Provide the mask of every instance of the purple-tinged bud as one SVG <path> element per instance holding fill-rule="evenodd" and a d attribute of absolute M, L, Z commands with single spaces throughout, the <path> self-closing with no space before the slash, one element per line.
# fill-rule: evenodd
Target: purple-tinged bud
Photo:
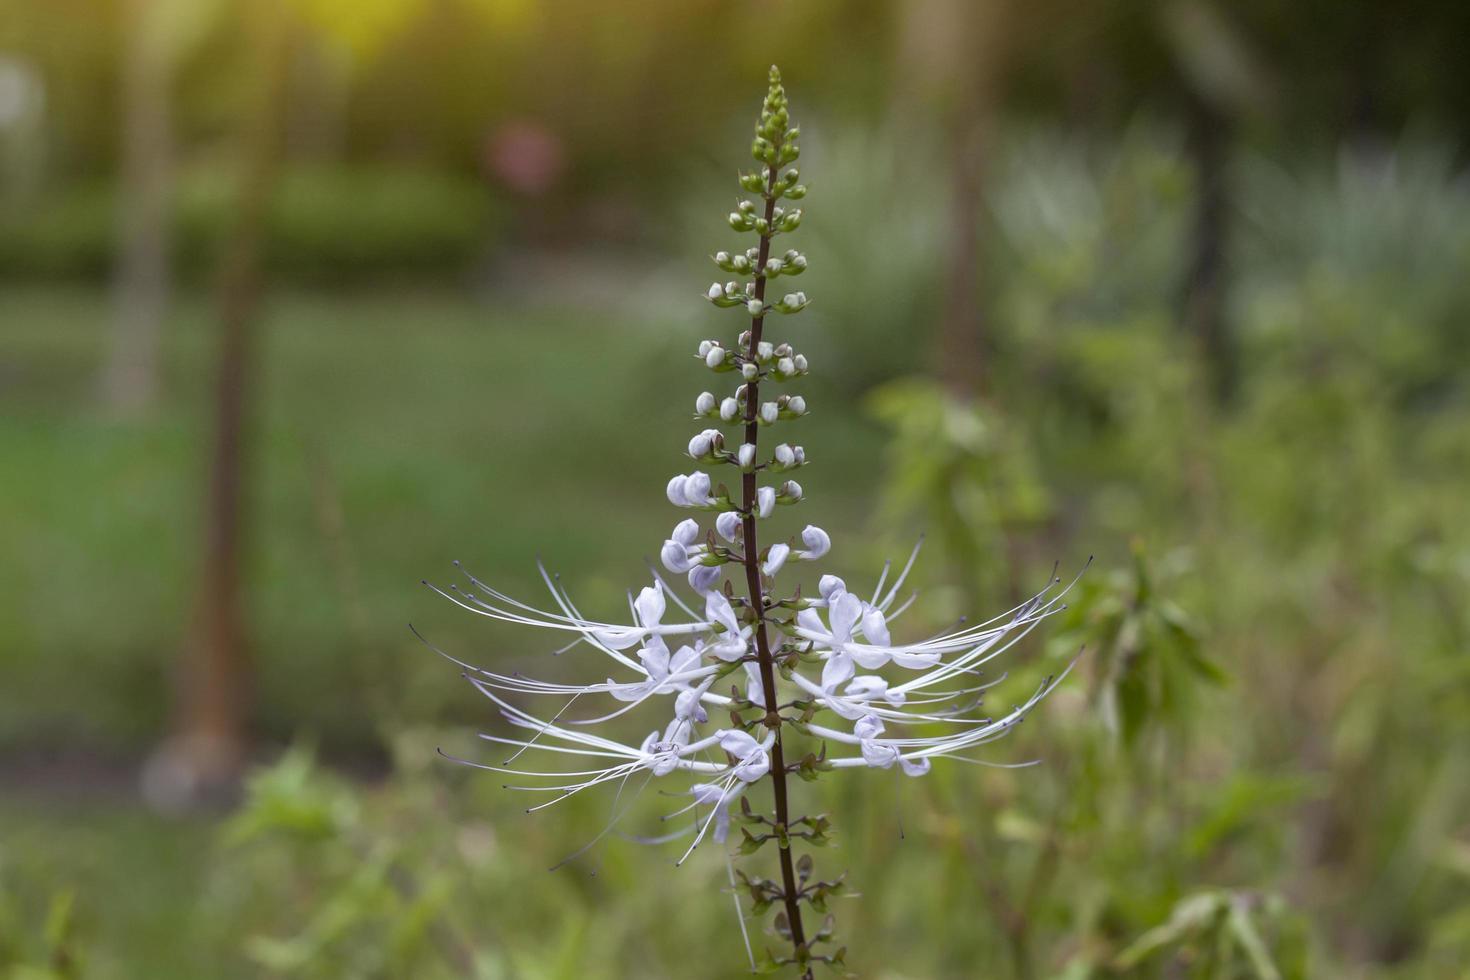
<path fill-rule="evenodd" d="M 715 528 L 718 535 L 728 542 L 735 543 L 739 539 L 742 529 L 742 516 L 736 511 L 725 511 L 716 517 Z"/>

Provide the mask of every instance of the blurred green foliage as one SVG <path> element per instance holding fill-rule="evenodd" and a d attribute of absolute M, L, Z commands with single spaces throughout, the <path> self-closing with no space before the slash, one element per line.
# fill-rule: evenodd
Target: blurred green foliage
<path fill-rule="evenodd" d="M 413 282 L 461 278 L 499 242 L 505 228 L 490 191 L 480 182 L 422 168 L 302 166 L 283 173 L 271 203 L 265 250 L 274 279 L 305 284 L 350 284 L 391 279 Z M 0 279 L 99 279 L 116 265 L 118 190 L 110 185 L 77 185 L 0 216 Z M 233 215 L 234 183 L 227 173 L 212 169 L 195 171 L 176 186 L 172 238 L 175 265 L 186 281 L 198 281 L 211 275 Z"/>

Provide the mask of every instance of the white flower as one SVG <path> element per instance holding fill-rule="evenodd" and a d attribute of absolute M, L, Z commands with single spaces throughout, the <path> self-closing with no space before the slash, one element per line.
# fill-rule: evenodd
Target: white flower
<path fill-rule="evenodd" d="M 757 515 L 761 518 L 767 518 L 773 513 L 776 501 L 776 493 L 774 489 L 769 487 L 760 487 L 757 491 Z"/>
<path fill-rule="evenodd" d="M 725 362 L 725 351 L 719 345 L 712 345 L 705 355 L 705 362 L 708 367 L 712 369 L 720 367 Z"/>
<path fill-rule="evenodd" d="M 776 462 L 782 467 L 788 467 L 794 464 L 795 460 L 795 453 L 790 445 L 784 443 L 778 445 L 774 451 L 774 457 Z"/>
<path fill-rule="evenodd" d="M 751 628 L 741 627 L 728 600 L 720 592 L 712 591 L 706 595 L 706 618 L 709 623 L 722 627 L 724 631 L 717 633 L 707 649 L 712 655 L 724 661 L 734 661 L 746 655 L 750 647 Z"/>
<path fill-rule="evenodd" d="M 806 404 L 803 397 L 799 395 L 796 395 L 791 397 L 788 403 L 788 410 L 797 415 L 802 415 L 806 413 Z"/>
<path fill-rule="evenodd" d="M 780 359 L 777 364 L 777 372 L 782 375 L 792 375 L 796 373 L 795 364 L 793 359 L 789 357 L 785 357 Z"/>
<path fill-rule="evenodd" d="M 759 743 L 748 733 L 738 730 L 726 730 L 716 734 L 720 747 L 737 760 L 733 773 L 739 779 L 748 783 L 757 781 L 769 772 L 770 762 L 767 751 L 768 743 Z"/>
<path fill-rule="evenodd" d="M 733 397 L 726 397 L 720 402 L 719 411 L 720 418 L 724 421 L 731 421 L 735 419 L 739 412 L 739 408 L 737 400 Z"/>
<path fill-rule="evenodd" d="M 712 447 L 711 437 L 707 431 L 698 434 L 691 439 L 687 447 L 688 455 L 696 459 L 702 459 L 710 454 Z"/>
<path fill-rule="evenodd" d="M 723 297 L 723 289 L 719 283 L 712 283 L 707 292 L 707 298 L 711 300 L 716 300 Z"/>
<path fill-rule="evenodd" d="M 776 402 L 765 402 L 760 407 L 759 412 L 759 416 L 762 421 L 768 424 L 776 422 L 779 416 L 779 410 Z"/>
<path fill-rule="evenodd" d="M 706 415 L 713 411 L 716 405 L 716 399 L 713 393 L 707 391 L 702 393 L 696 398 L 695 411 L 697 415 Z"/>
<path fill-rule="evenodd" d="M 743 469 L 748 469 L 754 465 L 756 453 L 756 446 L 745 442 L 740 448 L 738 452 L 738 460 L 739 466 Z"/>

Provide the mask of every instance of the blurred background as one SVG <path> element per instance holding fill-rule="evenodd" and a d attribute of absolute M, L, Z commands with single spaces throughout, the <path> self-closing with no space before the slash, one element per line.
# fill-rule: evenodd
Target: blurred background
<path fill-rule="evenodd" d="M 688 357 L 700 339 L 738 329 L 699 300 L 722 247 L 768 65 L 781 64 L 803 134 L 809 312 L 778 326 L 812 361 L 803 513 L 834 532 L 828 569 L 865 584 L 927 531 L 913 631 L 971 610 L 987 616 L 1096 555 L 1067 612 L 1010 654 L 1003 698 L 1018 699 L 1085 645 L 1079 669 L 991 759 L 1044 763 L 1016 771 L 942 765 L 922 781 L 876 770 L 797 786 L 802 805 L 834 814 L 823 871 L 847 869 L 862 898 L 833 902 L 852 968 L 869 977 L 1461 977 L 1470 975 L 1470 148 L 1470 5 L 1445 3 L 982 0 L 649 0 L 636 6 L 570 0 L 0 0 L 0 973 L 7 977 L 715 977 L 745 972 L 723 861 L 713 849 L 676 871 L 671 853 L 611 836 L 558 872 L 546 870 L 603 828 L 607 798 L 527 817 L 498 777 L 447 764 L 434 749 L 472 756 L 493 712 L 406 628 L 470 661 L 571 679 L 596 669 L 456 609 L 417 584 L 456 579 L 450 561 L 532 599 L 539 555 L 589 609 L 614 616 L 676 518 L 661 492 L 691 431 L 688 408 L 708 379 Z"/>

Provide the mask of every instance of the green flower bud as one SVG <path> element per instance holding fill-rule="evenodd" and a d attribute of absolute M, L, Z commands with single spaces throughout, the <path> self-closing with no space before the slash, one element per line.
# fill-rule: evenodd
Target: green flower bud
<path fill-rule="evenodd" d="M 802 215 L 802 209 L 796 209 L 782 216 L 780 230 L 784 232 L 791 232 L 796 230 L 800 226 Z"/>
<path fill-rule="evenodd" d="M 788 189 L 785 193 L 786 197 L 792 200 L 799 200 L 805 197 L 807 192 L 806 186 L 802 184 L 796 184 Z"/>

